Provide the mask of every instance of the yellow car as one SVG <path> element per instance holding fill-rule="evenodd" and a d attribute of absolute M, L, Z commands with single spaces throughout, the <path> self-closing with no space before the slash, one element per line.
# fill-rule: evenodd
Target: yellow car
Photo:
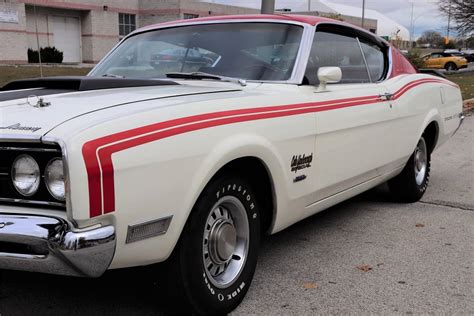
<path fill-rule="evenodd" d="M 424 59 L 424 68 L 445 69 L 448 71 L 454 71 L 463 68 L 467 68 L 468 64 L 467 60 L 463 57 L 455 56 L 450 53 L 438 52 L 434 52 L 423 57 Z"/>

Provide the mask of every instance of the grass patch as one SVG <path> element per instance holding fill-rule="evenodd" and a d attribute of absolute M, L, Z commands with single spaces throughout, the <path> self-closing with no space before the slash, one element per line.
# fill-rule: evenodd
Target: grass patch
<path fill-rule="evenodd" d="M 463 100 L 471 99 L 474 98 L 474 72 L 470 72 L 468 73 L 464 73 L 449 75 L 447 75 L 447 79 L 451 81 L 452 81 L 460 86 L 463 98 Z"/>
<path fill-rule="evenodd" d="M 7 83 L 14 80 L 29 78 L 35 78 L 40 77 L 40 68 L 36 66 L 0 66 L 0 87 L 4 86 Z M 92 69 L 88 68 L 62 67 L 58 67 L 45 66 L 43 69 L 43 74 L 45 77 L 56 76 L 78 76 L 85 75 Z"/>

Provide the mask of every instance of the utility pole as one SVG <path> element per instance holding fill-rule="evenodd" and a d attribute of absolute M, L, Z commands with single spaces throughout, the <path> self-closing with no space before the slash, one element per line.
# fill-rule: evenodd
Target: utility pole
<path fill-rule="evenodd" d="M 311 12 L 311 0 L 308 0 L 308 12 Z"/>
<path fill-rule="evenodd" d="M 362 18 L 361 27 L 364 28 L 365 12 L 365 0 L 362 0 Z"/>
<path fill-rule="evenodd" d="M 262 0 L 261 7 L 261 14 L 274 14 L 275 6 L 275 0 Z"/>

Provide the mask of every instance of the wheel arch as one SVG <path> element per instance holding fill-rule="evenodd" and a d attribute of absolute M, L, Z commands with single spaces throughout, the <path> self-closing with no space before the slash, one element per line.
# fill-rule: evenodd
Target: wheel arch
<path fill-rule="evenodd" d="M 430 154 L 437 148 L 439 137 L 444 131 L 443 121 L 437 108 L 433 108 L 426 116 L 420 129 L 418 135 L 415 145 L 418 141 L 423 135 L 428 136 L 428 145 L 430 149 Z"/>
<path fill-rule="evenodd" d="M 275 217 L 277 203 L 276 198 L 274 182 L 270 171 L 267 165 L 261 159 L 254 156 L 245 156 L 232 160 L 219 169 L 215 175 L 211 179 L 209 183 L 213 181 L 213 179 L 224 174 L 241 174 L 242 170 L 246 170 L 244 176 L 253 186 L 260 209 L 261 213 L 261 218 L 262 232 L 267 232 L 272 225 Z"/>
<path fill-rule="evenodd" d="M 268 140 L 255 135 L 236 135 L 217 145 L 205 158 L 201 164 L 201 168 L 196 173 L 191 185 L 194 188 L 191 193 L 192 195 L 187 205 L 188 205 L 186 218 L 188 218 L 193 208 L 203 191 L 210 182 L 222 173 L 231 172 L 245 175 L 251 182 L 256 183 L 255 188 L 258 200 L 263 206 L 262 232 L 270 232 L 275 222 L 279 206 L 284 203 L 284 189 L 277 184 L 284 183 L 284 174 L 283 163 L 279 157 L 276 150 Z"/>
<path fill-rule="evenodd" d="M 426 142 L 430 153 L 432 153 L 435 148 L 438 141 L 439 135 L 439 125 L 437 121 L 433 120 L 426 126 L 424 130 L 422 135 L 424 136 Z"/>

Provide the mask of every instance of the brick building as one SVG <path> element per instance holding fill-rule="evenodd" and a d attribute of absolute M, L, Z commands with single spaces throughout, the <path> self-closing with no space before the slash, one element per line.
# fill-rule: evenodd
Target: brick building
<path fill-rule="evenodd" d="M 54 46 L 64 53 L 64 63 L 96 63 L 119 41 L 121 37 L 142 26 L 172 20 L 217 15 L 257 13 L 258 10 L 253 9 L 187 0 L 112 0 L 106 1 L 90 0 L 0 0 L 0 63 L 10 63 L 14 64 L 27 63 L 27 48 L 37 49 L 36 27 L 38 31 L 39 43 L 41 47 Z"/>
<path fill-rule="evenodd" d="M 28 62 L 27 51 L 29 47 L 37 51 L 38 43 L 40 47 L 53 46 L 63 52 L 64 58 L 63 63 L 97 63 L 121 38 L 137 28 L 152 24 L 173 20 L 208 16 L 238 14 L 254 14 L 260 11 L 255 8 L 248 8 L 194 0 L 108 0 L 104 1 L 94 0 L 0 0 L 0 64 L 19 64 Z M 320 3 L 315 9 L 308 12 L 298 12 L 300 14 L 329 16 L 339 13 Z M 340 19 L 356 25 L 361 25 L 361 18 L 348 15 L 336 15 Z M 377 29 L 377 19 L 366 19 L 364 27 L 375 33 Z M 297 12 L 282 12 L 288 14 Z"/>

